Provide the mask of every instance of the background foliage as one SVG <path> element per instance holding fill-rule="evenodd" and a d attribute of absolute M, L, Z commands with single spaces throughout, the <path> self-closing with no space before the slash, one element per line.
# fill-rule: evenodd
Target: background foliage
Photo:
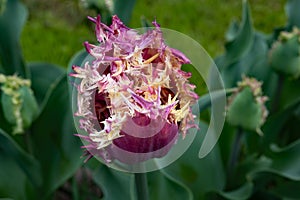
<path fill-rule="evenodd" d="M 285 55 L 281 56 L 283 70 L 273 70 L 271 53 L 273 45 L 279 38 L 281 31 L 291 32 L 294 25 L 299 27 L 300 19 L 298 9 L 300 5 L 300 0 L 276 1 L 251 0 L 252 12 L 247 1 L 223 1 L 217 0 L 209 1 L 132 1 L 136 7 L 129 7 L 124 11 L 121 1 L 114 0 L 120 5 L 111 11 L 124 17 L 131 27 L 139 27 L 141 15 L 152 22 L 155 14 L 159 22 L 165 27 L 180 31 L 196 39 L 214 56 L 227 88 L 236 87 L 243 73 L 264 82 L 263 91 L 270 99 L 267 104 L 270 114 L 262 128 L 264 135 L 260 136 L 254 132 L 226 123 L 221 138 L 211 153 L 203 159 L 198 159 L 198 151 L 204 136 L 200 131 L 189 150 L 177 161 L 165 169 L 155 172 L 148 173 L 148 180 L 150 199 L 299 199 L 300 177 L 300 145 L 298 125 L 300 120 L 300 99 L 299 80 L 284 73 L 287 64 Z M 82 165 L 80 140 L 72 135 L 75 133 L 70 105 L 69 85 L 65 67 L 81 63 L 83 54 L 78 54 L 71 59 L 72 55 L 82 48 L 82 42 L 86 40 L 93 41 L 93 29 L 86 22 L 85 15 L 95 15 L 96 11 L 104 13 L 109 21 L 110 11 L 97 1 L 89 0 L 90 4 L 84 5 L 74 1 L 59 0 L 49 1 L 41 1 L 25 0 L 24 4 L 17 0 L 1 1 L 1 4 L 0 25 L 0 73 L 7 75 L 17 74 L 24 79 L 30 79 L 34 97 L 31 101 L 36 101 L 38 105 L 38 114 L 30 125 L 22 135 L 12 135 L 12 126 L 3 114 L 6 104 L 1 102 L 0 113 L 0 199 L 100 199 L 136 199 L 133 175 L 114 171 L 94 160 Z M 285 47 L 284 52 L 290 52 L 300 71 L 299 53 L 293 53 L 293 48 Z M 238 20 L 230 25 L 225 38 L 224 33 L 231 19 L 237 16 Z M 204 133 L 207 128 L 207 122 L 201 120 L 200 127 Z M 234 165 L 231 165 L 232 156 L 238 148 L 238 154 L 234 158 Z M 283 6 L 286 2 L 287 7 L 286 12 L 288 18 L 284 15 Z M 200 101 L 204 101 L 207 95 L 202 94 Z M 300 46 L 296 41 L 296 50 Z M 240 11 L 243 5 L 242 15 Z"/>
<path fill-rule="evenodd" d="M 82 48 L 82 41 L 94 41 L 93 29 L 87 21 L 85 16 L 89 15 L 93 16 L 97 13 L 93 10 L 86 10 L 79 0 L 54 0 L 50 1 L 44 0 L 24 0 L 29 10 L 29 18 L 22 33 L 21 42 L 26 60 L 31 61 L 41 60 L 61 65 L 66 66 L 70 58 L 74 53 Z M 143 16 L 151 22 L 156 18 L 163 27 L 179 31 L 190 36 L 200 43 L 208 52 L 213 58 L 224 51 L 223 45 L 225 40 L 225 32 L 231 20 L 241 20 L 241 12 L 242 0 L 190 0 L 186 1 L 180 0 L 136 0 L 131 19 L 128 25 L 132 28 L 136 28 L 141 27 L 141 19 Z M 267 33 L 271 33 L 275 27 L 284 25 L 286 21 L 284 9 L 285 0 L 268 1 L 260 0 L 250 0 L 252 11 L 253 21 L 255 28 Z"/>

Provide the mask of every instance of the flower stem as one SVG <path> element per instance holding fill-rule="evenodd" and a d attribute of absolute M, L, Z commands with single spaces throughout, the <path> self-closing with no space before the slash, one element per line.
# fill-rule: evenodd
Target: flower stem
<path fill-rule="evenodd" d="M 280 99 L 280 98 L 282 91 L 284 80 L 284 75 L 280 74 L 279 75 L 277 85 L 277 87 L 275 93 L 274 101 L 272 105 L 272 113 L 274 113 L 278 110 Z"/>
<path fill-rule="evenodd" d="M 27 150 L 31 155 L 33 152 L 33 147 L 32 142 L 30 136 L 30 132 L 28 131 L 27 130 L 24 134 L 24 139 Z"/>
<path fill-rule="evenodd" d="M 230 159 L 228 165 L 227 172 L 227 176 L 228 182 L 227 187 L 231 187 L 233 179 L 232 181 L 232 179 L 234 174 L 233 173 L 235 169 L 237 161 L 238 161 L 238 156 L 239 158 L 242 142 L 243 134 L 243 130 L 240 126 L 239 128 L 238 126 L 237 131 L 233 145 L 232 151 L 231 152 Z"/>
<path fill-rule="evenodd" d="M 146 173 L 136 173 L 134 174 L 135 178 L 135 183 L 137 195 L 137 200 L 147 200 L 149 199 L 148 192 L 147 175 Z"/>

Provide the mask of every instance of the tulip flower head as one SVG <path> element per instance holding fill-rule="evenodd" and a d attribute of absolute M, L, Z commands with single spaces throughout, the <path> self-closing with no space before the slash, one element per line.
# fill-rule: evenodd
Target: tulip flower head
<path fill-rule="evenodd" d="M 191 73 L 181 70 L 182 64 L 190 63 L 189 59 L 180 51 L 167 46 L 164 41 L 162 31 L 157 23 L 153 22 L 154 27 L 141 34 L 137 31 L 126 27 L 117 16 L 113 16 L 111 26 L 104 25 L 98 17 L 89 19 L 96 24 L 95 31 L 99 46 L 85 42 L 85 47 L 92 60 L 86 62 L 82 66 L 73 66 L 73 71 L 70 75 L 78 80 L 76 87 L 76 110 L 75 115 L 78 119 L 78 128 L 87 134 L 77 134 L 86 141 L 84 148 L 87 150 L 88 158 L 96 155 L 101 157 L 105 162 L 109 163 L 115 160 L 127 164 L 136 164 L 154 158 L 159 158 L 165 156 L 176 142 L 179 136 L 183 138 L 187 135 L 190 128 L 197 128 L 191 106 L 196 103 L 198 96 L 194 91 L 195 87 L 187 81 L 191 77 Z"/>
<path fill-rule="evenodd" d="M 242 81 L 238 82 L 238 86 L 235 92 L 228 98 L 227 119 L 228 123 L 234 126 L 238 126 L 247 130 L 256 131 L 261 137 L 263 134 L 260 127 L 264 124 L 269 113 L 265 104 L 269 97 L 263 95 L 262 88 L 263 83 L 259 81 L 254 78 L 243 76 Z"/>

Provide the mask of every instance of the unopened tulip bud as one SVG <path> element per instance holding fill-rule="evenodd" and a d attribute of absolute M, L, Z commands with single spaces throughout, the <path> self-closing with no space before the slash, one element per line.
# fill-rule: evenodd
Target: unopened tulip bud
<path fill-rule="evenodd" d="M 228 123 L 234 126 L 238 126 L 248 130 L 256 131 L 260 135 L 262 135 L 261 127 L 264 123 L 268 114 L 268 112 L 265 106 L 265 102 L 266 102 L 268 98 L 262 95 L 261 87 L 262 83 L 253 78 L 243 77 L 242 81 L 238 83 L 238 87 L 235 93 L 230 96 L 228 101 L 227 115 L 227 119 Z"/>

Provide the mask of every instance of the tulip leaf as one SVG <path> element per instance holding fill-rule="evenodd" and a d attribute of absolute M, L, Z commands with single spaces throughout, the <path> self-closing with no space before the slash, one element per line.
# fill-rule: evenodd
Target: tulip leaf
<path fill-rule="evenodd" d="M 283 129 L 284 126 L 288 123 L 291 116 L 293 112 L 300 104 L 300 98 L 299 100 L 294 102 L 289 105 L 284 109 L 268 117 L 266 122 L 262 129 L 263 133 L 264 133 L 263 142 L 263 149 L 264 147 L 267 152 L 267 148 L 268 150 L 270 144 L 281 140 L 281 137 L 280 139 L 279 135 Z"/>
<path fill-rule="evenodd" d="M 22 28 L 27 18 L 28 13 L 26 7 L 21 3 L 17 0 L 7 0 L 3 11 L 0 15 L 0 58 L 2 66 L 0 70 L 7 74 L 11 75 L 16 73 L 24 78 L 29 77 L 29 72 L 24 63 L 22 54 L 19 42 L 19 39 L 21 34 Z"/>
<path fill-rule="evenodd" d="M 57 188 L 62 184 L 70 177 L 74 174 L 76 170 L 80 167 L 82 162 L 80 156 L 82 153 L 80 146 L 80 139 L 73 135 L 76 131 L 73 123 L 73 119 L 71 109 L 71 104 L 69 100 L 67 77 L 63 75 L 52 90 L 42 112 L 37 119 L 31 128 L 32 132 L 31 137 L 33 145 L 34 156 L 40 161 L 42 170 L 42 176 L 44 180 L 44 183 L 40 191 L 43 196 L 48 196 Z"/>
<path fill-rule="evenodd" d="M 112 14 L 114 14 L 118 16 L 125 24 L 128 24 L 130 20 L 132 11 L 136 0 L 126 0 L 128 1 L 120 0 L 113 0 L 113 7 Z"/>
<path fill-rule="evenodd" d="M 225 44 L 226 51 L 225 56 L 223 59 L 224 65 L 222 66 L 227 67 L 232 64 L 239 60 L 241 56 L 243 56 L 250 48 L 253 41 L 253 30 L 252 23 L 248 1 L 245 0 L 243 4 L 243 15 L 241 24 L 239 28 L 240 29 L 237 29 L 237 25 L 231 26 L 229 31 L 227 35 L 231 36 L 227 39 L 231 39 Z"/>
<path fill-rule="evenodd" d="M 296 181 L 300 181 L 300 159 L 299 155 L 300 147 L 300 139 L 283 148 L 281 148 L 273 144 L 267 154 L 262 156 L 255 161 L 244 165 L 249 167 L 247 177 L 251 179 L 257 178 L 260 174 L 265 173 L 269 173 L 280 176 L 289 180 Z"/>
<path fill-rule="evenodd" d="M 123 22 L 128 25 L 130 20 L 134 5 L 136 0 L 125 0 L 127 1 L 119 0 L 104 1 L 94 0 L 87 0 L 83 2 L 86 8 L 94 9 L 97 13 L 101 14 L 102 20 L 108 24 L 109 21 L 111 21 L 111 16 L 113 15 L 117 15 L 121 20 Z"/>
<path fill-rule="evenodd" d="M 286 179 L 280 178 L 276 178 L 276 184 L 273 185 L 273 187 L 270 187 L 269 192 L 282 199 L 300 199 L 300 195 L 299 191 L 300 185 L 300 181 L 287 181 Z"/>
<path fill-rule="evenodd" d="M 85 49 L 82 49 L 82 50 L 78 52 L 73 56 L 68 64 L 68 70 L 66 71 L 70 72 L 72 71 L 72 67 L 73 65 L 78 66 L 82 66 L 83 62 L 89 54 L 88 53 Z"/>
<path fill-rule="evenodd" d="M 104 200 L 125 199 L 129 199 L 136 200 L 136 193 L 134 179 L 134 175 L 132 174 L 121 172 L 110 168 L 102 164 L 94 164 L 94 166 L 89 165 L 93 172 L 93 176 L 94 180 L 99 186 L 102 190 L 104 194 Z M 152 200 L 168 199 L 169 198 L 181 200 L 182 199 L 192 199 L 192 194 L 190 190 L 184 185 L 168 175 L 164 171 L 160 170 L 161 171 L 151 172 L 146 174 L 148 182 L 147 181 L 149 192 L 149 199 Z"/>
<path fill-rule="evenodd" d="M 193 195 L 189 188 L 187 187 L 182 183 L 177 180 L 166 173 L 162 171 L 157 171 L 155 172 L 151 172 L 147 174 L 148 180 L 150 200 L 161 200 L 168 199 L 179 200 L 183 199 L 187 200 L 191 200 L 193 199 Z"/>
<path fill-rule="evenodd" d="M 267 156 L 272 159 L 272 163 L 270 169 L 271 171 L 289 179 L 297 181 L 300 181 L 300 159 L 299 155 L 300 149 L 300 140 L 298 140 L 293 143 L 283 148 L 280 148 L 274 145 L 272 147 L 270 152 L 272 152 Z"/>
<path fill-rule="evenodd" d="M 300 87 L 299 89 L 300 80 L 295 80 L 285 79 L 282 84 L 283 84 L 282 88 L 282 92 L 280 96 L 274 98 L 280 98 L 280 101 L 279 110 L 284 110 L 288 108 L 289 108 L 290 105 L 293 105 L 297 103 L 300 103 Z M 300 67 L 300 63 L 299 61 L 299 65 Z"/>
<path fill-rule="evenodd" d="M 45 104 L 46 104 L 48 98 L 58 81 L 60 80 L 61 76 L 65 74 L 64 70 L 60 67 L 52 64 L 47 63 L 35 62 L 33 63 L 29 63 L 28 65 L 31 75 L 32 88 L 34 92 L 35 98 L 36 96 L 37 101 L 40 105 Z"/>
<path fill-rule="evenodd" d="M 42 181 L 41 173 L 39 164 L 36 159 L 23 150 L 9 135 L 2 130 L 0 128 L 0 155 L 6 157 L 1 159 L 0 169 L 4 164 L 5 162 L 10 163 L 14 162 L 14 168 L 18 167 L 20 169 L 16 169 L 16 171 L 22 171 L 22 175 L 19 176 L 21 177 L 26 176 L 29 181 L 36 187 L 38 187 L 41 185 Z M 5 171 L 5 173 L 9 173 L 12 177 L 14 175 L 14 171 L 9 169 L 9 170 Z M 2 180 L 2 176 L 0 176 L 1 178 Z"/>
<path fill-rule="evenodd" d="M 288 17 L 288 25 L 289 27 L 298 26 L 296 27 L 300 28 L 300 14 L 299 10 L 300 6 L 300 1 L 298 0 L 288 0 L 285 7 L 286 13 Z"/>
<path fill-rule="evenodd" d="M 253 44 L 252 42 L 251 48 L 242 58 L 239 63 L 240 67 L 238 67 L 242 70 L 240 70 L 239 79 L 241 76 L 241 74 L 243 74 L 256 77 L 256 79 L 260 81 L 267 82 L 272 71 L 268 65 L 268 56 L 269 50 L 266 36 L 261 33 L 257 33 L 254 33 Z"/>
<path fill-rule="evenodd" d="M 257 80 L 262 81 L 267 85 L 274 84 L 271 80 L 272 80 L 272 70 L 269 66 L 268 59 L 268 53 L 269 51 L 266 36 L 260 33 L 253 33 L 253 42 L 249 45 L 249 50 L 242 55 L 239 60 L 233 63 L 226 68 L 222 68 L 221 71 L 222 77 L 226 87 L 235 87 L 237 82 L 241 80 L 242 74 L 247 75 L 252 77 L 256 77 Z M 223 55 L 215 60 L 218 66 L 223 66 L 226 61 L 225 59 L 226 55 Z"/>
<path fill-rule="evenodd" d="M 2 151 L 2 147 L 0 147 L 0 157 L 1 161 L 0 166 L 0 175 L 1 179 L 0 184 L 0 199 L 25 199 L 27 195 L 26 192 L 26 184 L 29 188 L 28 181 L 26 181 L 26 176 L 24 173 L 16 163 L 14 159 L 8 154 L 7 154 Z"/>
<path fill-rule="evenodd" d="M 94 181 L 98 184 L 104 194 L 102 195 L 104 196 L 103 200 L 128 199 L 133 199 L 132 196 L 133 195 L 131 191 L 131 184 L 133 184 L 133 175 L 115 170 L 108 167 L 102 164 L 98 164 L 94 170 L 93 168 L 93 177 Z"/>
<path fill-rule="evenodd" d="M 192 190 L 195 199 L 201 198 L 206 192 L 211 191 L 222 191 L 225 183 L 225 176 L 222 162 L 218 146 L 217 144 L 210 153 L 205 157 L 201 159 L 198 158 L 199 148 L 201 145 L 208 127 L 208 125 L 203 122 L 200 122 L 200 130 L 198 133 L 189 149 L 175 162 L 164 169 L 164 172 L 176 180 L 184 184 Z"/>
<path fill-rule="evenodd" d="M 198 101 L 199 109 L 201 113 L 211 106 L 213 100 L 214 101 L 215 101 L 221 98 L 225 98 L 225 95 L 227 95 L 233 92 L 233 90 L 218 90 L 211 92 L 207 94 L 200 96 L 200 97 Z"/>
<path fill-rule="evenodd" d="M 250 195 L 251 196 L 253 189 L 253 183 L 249 182 L 246 182 L 246 183 L 237 189 L 232 191 L 222 192 L 218 192 L 218 194 L 225 198 L 229 200 L 244 200 L 249 199 Z"/>

